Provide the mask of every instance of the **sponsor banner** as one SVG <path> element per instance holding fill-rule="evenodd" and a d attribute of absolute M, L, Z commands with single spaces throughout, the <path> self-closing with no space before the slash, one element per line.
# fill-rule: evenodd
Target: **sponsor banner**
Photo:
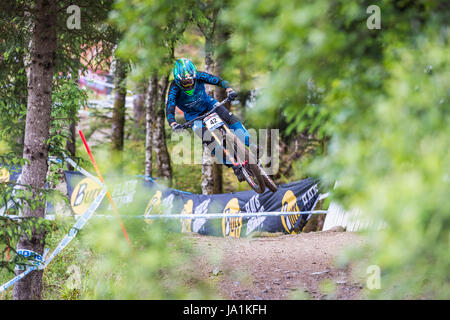
<path fill-rule="evenodd" d="M 150 179 L 138 177 L 128 180 L 115 180 L 107 176 L 108 187 L 120 213 L 125 214 L 131 214 L 128 210 L 132 208 L 132 213 L 144 217 L 145 223 L 151 223 L 152 219 L 145 219 L 148 215 L 169 214 L 177 214 L 192 215 L 193 219 L 180 219 L 177 232 L 194 232 L 205 235 L 240 238 L 248 236 L 254 232 L 282 232 L 289 234 L 301 232 L 311 215 L 307 214 L 298 214 L 299 211 L 310 211 L 314 208 L 319 196 L 318 182 L 312 179 L 308 179 L 281 185 L 275 194 L 268 190 L 262 194 L 258 194 L 252 190 L 225 194 L 205 195 L 188 193 L 162 186 Z M 76 172 L 66 172 L 66 176 L 70 203 L 75 213 L 84 212 L 102 189 L 96 182 Z M 234 214 L 239 213 L 280 212 L 296 212 L 295 214 L 282 216 L 244 217 L 234 217 L 218 219 L 206 219 L 201 216 L 213 213 Z M 111 209 L 105 199 L 100 208 Z"/>
<path fill-rule="evenodd" d="M 145 219 L 148 215 L 167 214 L 177 214 L 192 215 L 193 219 L 180 219 L 176 232 L 194 232 L 205 235 L 240 238 L 249 236 L 252 232 L 283 232 L 287 234 L 294 234 L 302 231 L 310 217 L 309 213 L 301 214 L 297 212 L 313 210 L 320 194 L 318 182 L 310 178 L 286 184 L 280 185 L 277 192 L 273 193 L 268 189 L 262 194 L 258 194 L 252 190 L 232 193 L 210 195 L 192 194 L 160 185 L 153 180 L 140 176 L 129 179 L 106 177 L 107 187 L 120 213 L 126 215 L 144 216 L 144 222 L 151 224 L 152 219 Z M 65 171 L 70 204 L 75 214 L 82 215 L 102 191 L 103 187 L 96 178 L 87 176 L 75 171 Z M 201 217 L 212 213 L 216 214 L 257 213 L 260 212 L 296 212 L 292 215 L 274 216 L 235 217 L 216 219 L 207 219 Z M 20 174 L 20 168 L 12 170 L 4 170 L 1 177 L 7 177 L 11 181 Z M 110 204 L 105 198 L 99 206 L 100 210 L 112 211 Z M 52 205 L 48 203 L 47 214 L 56 213 L 51 211 Z"/>
<path fill-rule="evenodd" d="M 70 171 L 65 171 L 65 175 L 67 183 L 67 188 L 70 204 L 75 214 L 79 215 L 86 211 L 86 209 L 92 202 L 103 190 L 103 186 L 99 184 L 99 182 L 78 172 Z M 118 208 L 127 207 L 135 202 L 137 197 L 136 196 L 137 191 L 142 188 L 143 179 L 138 177 L 127 180 L 108 177 L 108 190 L 115 203 Z M 106 199 L 100 205 L 99 210 L 103 209 L 112 210 L 110 203 Z"/>
<path fill-rule="evenodd" d="M 11 166 L 2 166 L 0 163 L 0 183 L 12 182 L 16 182 L 19 177 L 21 173 L 21 167 Z"/>

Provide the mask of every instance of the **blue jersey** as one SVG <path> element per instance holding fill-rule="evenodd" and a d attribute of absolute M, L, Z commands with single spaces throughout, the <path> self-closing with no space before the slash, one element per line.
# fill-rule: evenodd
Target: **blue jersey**
<path fill-rule="evenodd" d="M 193 119 L 212 107 L 216 101 L 206 93 L 205 84 L 217 85 L 226 89 L 229 88 L 228 82 L 216 76 L 203 72 L 197 72 L 196 81 L 194 93 L 191 95 L 186 94 L 173 80 L 169 89 L 166 111 L 167 120 L 170 124 L 175 122 L 175 106 L 182 110 L 187 121 Z"/>

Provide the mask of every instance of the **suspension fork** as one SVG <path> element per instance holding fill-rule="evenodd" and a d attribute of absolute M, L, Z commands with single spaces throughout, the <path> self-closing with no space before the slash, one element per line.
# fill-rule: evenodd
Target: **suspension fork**
<path fill-rule="evenodd" d="M 238 166 L 239 165 L 237 162 L 227 149 L 223 147 L 223 140 L 221 141 L 213 131 L 210 131 L 211 134 L 218 144 L 222 149 L 225 153 L 225 154 L 234 166 Z M 223 125 L 223 127 L 227 133 L 230 132 L 229 128 L 225 125 Z M 223 138 L 225 139 L 225 134 Z"/>

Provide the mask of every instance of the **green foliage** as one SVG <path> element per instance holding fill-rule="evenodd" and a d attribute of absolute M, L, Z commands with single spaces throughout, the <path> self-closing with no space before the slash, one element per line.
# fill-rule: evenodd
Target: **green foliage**
<path fill-rule="evenodd" d="M 87 283 L 87 292 L 84 298 L 91 299 L 205 299 L 214 297 L 212 288 L 201 280 L 185 273 L 186 267 L 195 264 L 195 256 L 190 244 L 179 234 L 171 232 L 167 228 L 167 222 L 153 222 L 148 224 L 139 219 L 126 219 L 125 225 L 134 246 L 134 255 L 131 251 L 115 219 L 107 221 L 93 221 L 88 230 L 86 237 L 89 245 L 95 253 L 95 261 L 89 273 Z"/>
<path fill-rule="evenodd" d="M 99 66 L 106 65 L 118 36 L 116 31 L 104 22 L 112 5 L 112 0 L 105 0 L 98 2 L 83 0 L 76 3 L 81 8 L 82 26 L 80 30 L 67 28 L 67 8 L 69 1 L 60 1 L 58 5 L 60 6 L 57 25 L 57 47 L 55 59 L 55 74 L 59 77 L 55 79 L 53 96 L 54 108 L 52 116 L 66 117 L 66 124 L 72 120 L 76 120 L 74 116 L 77 110 L 75 104 L 78 103 L 78 107 L 83 106 L 82 97 L 74 85 L 76 81 L 66 78 L 78 79 L 78 71 L 84 71 L 88 66 L 95 71 Z M 0 13 L 0 29 L 2 33 L 2 39 L 0 45 L 0 142 L 5 141 L 9 150 L 13 152 L 18 156 L 22 155 L 27 99 L 27 83 L 26 68 L 30 62 L 29 44 L 31 35 L 32 15 L 28 14 L 32 9 L 33 4 L 20 1 L 9 1 Z M 96 49 L 90 60 L 80 57 L 91 47 Z M 56 139 L 61 142 L 64 137 L 53 135 L 53 145 Z M 54 123 L 50 126 L 58 128 L 63 124 L 60 120 L 59 123 Z"/>
<path fill-rule="evenodd" d="M 61 77 L 56 79 L 52 96 L 53 105 L 51 114 L 50 135 L 49 139 L 47 142 L 50 146 L 50 154 L 63 159 L 62 153 L 66 151 L 66 141 L 71 138 L 68 128 L 72 122 L 78 123 L 78 111 L 87 105 L 87 95 L 85 91 L 79 87 L 77 82 L 71 78 Z"/>
<path fill-rule="evenodd" d="M 15 250 L 17 243 L 21 237 L 27 237 L 31 240 L 32 232 L 39 233 L 48 233 L 53 229 L 53 225 L 51 221 L 40 218 L 31 217 L 22 219 L 21 221 L 18 220 L 0 216 L 0 270 L 7 270 L 13 277 L 14 273 L 14 269 L 15 265 L 21 266 L 25 266 L 29 265 L 26 259 L 17 255 Z"/>
<path fill-rule="evenodd" d="M 27 79 L 23 61 L 25 52 L 21 44 L 16 38 L 12 42 L 4 41 L 0 42 L 0 52 L 4 52 L 0 61 L 0 142 L 3 141 L 7 142 L 8 149 L 16 155 L 21 155 L 22 151 L 21 147 L 23 143 L 23 136 L 25 124 L 27 93 Z M 0 145 L 0 154 L 4 153 Z"/>
<path fill-rule="evenodd" d="M 43 277 L 43 288 L 42 297 L 44 300 L 71 299 L 80 299 L 86 287 L 84 282 L 86 273 L 92 262 L 92 252 L 87 248 L 82 245 L 82 234 L 80 234 L 57 256 L 45 270 Z M 46 247 L 50 249 L 50 252 L 55 249 L 57 245 L 67 233 L 75 221 L 73 218 L 58 219 L 50 223 L 51 227 L 45 241 Z M 14 277 L 14 272 L 4 269 L 0 271 L 0 283 L 4 283 Z M 75 265 L 82 279 L 81 288 L 71 281 L 74 276 L 73 268 Z M 12 287 L 0 294 L 0 299 L 12 299 Z M 10 257 L 10 265 L 13 269 L 15 264 L 15 257 L 11 246 Z"/>
<path fill-rule="evenodd" d="M 134 64 L 134 75 L 141 76 L 147 76 L 156 72 L 165 75 L 171 70 L 175 45 L 182 39 L 185 28 L 192 15 L 192 11 L 191 6 L 195 3 L 192 1 L 179 1 L 175 0 L 165 1 L 135 1 L 131 3 L 125 0 L 117 0 L 114 5 L 114 9 L 110 13 L 110 19 L 118 28 L 123 33 L 123 37 L 118 48 L 118 55 L 126 59 L 131 60 Z"/>
<path fill-rule="evenodd" d="M 369 30 L 366 25 L 368 1 L 306 1 L 301 3 L 293 1 L 257 1 L 237 2 L 224 18 L 237 26 L 230 42 L 236 53 L 248 51 L 253 59 L 247 62 L 263 72 L 266 84 L 258 103 L 257 112 L 263 115 L 282 113 L 288 122 L 288 130 L 307 130 L 331 137 L 326 156 L 314 158 L 307 167 L 309 173 L 320 177 L 323 183 L 332 186 L 337 179 L 338 188 L 332 192 L 333 200 L 339 201 L 348 208 L 360 208 L 369 217 L 387 222 L 385 229 L 370 233 L 369 246 L 357 257 L 369 264 L 379 265 L 382 273 L 381 290 L 371 291 L 369 297 L 386 298 L 450 298 L 448 240 L 450 222 L 448 193 L 450 180 L 449 135 L 449 40 L 448 17 L 444 2 L 413 1 L 399 2 L 383 1 L 379 4 L 381 11 L 381 29 Z M 308 84 L 314 88 L 312 97 L 308 92 Z"/>
<path fill-rule="evenodd" d="M 350 208 L 361 208 L 366 217 L 385 222 L 385 228 L 376 232 L 368 232 L 366 245 L 342 262 L 360 261 L 362 270 L 370 264 L 381 267 L 381 290 L 366 292 L 370 298 L 449 298 L 450 257 L 448 253 L 450 218 L 449 210 L 450 158 L 449 60 L 448 5 L 443 1 L 380 1 L 381 30 L 371 30 L 366 27 L 368 0 L 350 1 L 234 0 L 228 6 L 220 21 L 233 32 L 231 38 L 221 50 L 232 52 L 224 73 L 236 80 L 242 69 L 251 76 L 242 83 L 244 88 L 259 88 L 260 95 L 250 116 L 255 126 L 281 128 L 283 139 L 301 133 L 329 143 L 324 156 L 312 153 L 293 167 L 300 172 L 320 177 L 323 185 L 331 186 L 338 180 L 338 188 L 331 191 L 332 199 Z M 131 253 L 116 221 L 92 221 L 44 274 L 45 297 L 72 299 L 176 299 L 213 297 L 209 288 L 196 279 L 185 279 L 180 269 L 196 260 L 193 251 L 180 235 L 170 233 L 166 226 L 158 223 L 144 224 L 138 219 L 129 219 L 126 226 L 135 248 L 135 256 Z M 210 10 L 216 10 L 217 1 L 134 1 L 116 0 L 110 19 L 123 35 L 117 54 L 132 61 L 135 75 L 167 74 L 171 67 L 176 44 L 195 39 L 203 46 L 196 34 L 183 32 L 194 25 L 209 26 Z M 90 2 L 81 0 L 83 22 L 81 30 L 68 30 L 65 26 L 65 14 L 58 16 L 58 46 L 55 71 L 65 75 L 55 80 L 50 144 L 52 154 L 60 155 L 67 135 L 65 128 L 76 116 L 79 107 L 85 104 L 86 96 L 66 74 L 75 75 L 82 66 L 78 58 L 85 47 L 102 43 L 100 52 L 89 66 L 96 67 L 109 56 L 120 33 L 103 22 L 113 1 Z M 26 62 L 30 23 L 23 11 L 30 9 L 25 1 L 10 1 L 0 13 L 0 28 L 2 32 L 0 68 L 0 162 L 4 165 L 23 164 L 21 148 L 26 108 Z M 11 269 L 12 263 L 5 263 L 6 247 L 14 248 L 19 235 L 29 234 L 36 225 L 26 218 L 21 226 L 14 220 L 1 218 L 0 223 L 0 249 L 3 267 Z M 125 143 L 125 164 L 119 167 L 124 174 L 142 173 L 142 146 L 142 142 Z M 181 165 L 174 173 L 175 186 L 197 193 L 200 171 Z M 33 207 L 40 205 L 49 197 L 42 189 L 36 198 L 27 187 L 15 194 Z M 82 287 L 74 289 L 68 282 L 72 277 L 67 270 L 70 265 L 80 266 Z M 109 160 L 99 161 L 102 172 L 117 169 L 103 144 L 95 150 Z M 11 198 L 14 184 L 1 183 L 0 207 Z M 65 232 L 55 229 L 48 241 L 53 248 Z M 10 273 L 6 268 L 0 271 L 0 280 L 8 280 Z M 330 293 L 335 289 L 325 282 L 322 289 Z M 128 213 L 138 212 L 130 206 Z"/>
<path fill-rule="evenodd" d="M 54 58 L 54 83 L 52 93 L 52 108 L 49 140 L 45 141 L 49 146 L 49 155 L 62 156 L 68 136 L 66 130 L 68 125 L 77 120 L 78 109 L 85 104 L 86 96 L 77 85 L 78 72 L 90 67 L 95 70 L 101 63 L 108 59 L 117 39 L 117 33 L 104 22 L 112 4 L 111 0 L 95 1 L 81 0 L 76 3 L 81 8 L 82 24 L 81 30 L 67 28 L 67 8 L 73 1 L 58 1 L 56 40 L 57 47 Z M 27 67 L 32 61 L 30 45 L 33 34 L 33 20 L 35 16 L 35 8 L 34 1 L 17 1 L 4 2 L 0 11 L 0 29 L 1 33 L 0 50 L 0 165 L 22 164 L 23 142 L 27 103 Z M 45 205 L 54 192 L 47 190 L 37 190 L 27 186 L 8 183 L 0 183 L 0 208 L 9 200 L 14 200 L 17 204 L 15 208 L 8 210 L 8 214 L 16 214 L 25 205 L 34 210 Z M 26 217 L 20 223 L 7 219 L 3 221 L 4 225 L 0 239 L 0 247 L 3 253 L 8 248 L 14 252 L 19 237 L 39 233 L 48 233 L 46 222 Z M 47 182 L 53 185 L 56 171 L 51 171 Z M 95 55 L 85 55 L 87 48 L 95 48 Z M 4 265 L 2 259 L 2 267 L 10 267 L 9 263 Z M 90 57 L 94 58 L 88 61 L 82 59 Z M 33 141 L 38 144 L 44 141 Z"/>

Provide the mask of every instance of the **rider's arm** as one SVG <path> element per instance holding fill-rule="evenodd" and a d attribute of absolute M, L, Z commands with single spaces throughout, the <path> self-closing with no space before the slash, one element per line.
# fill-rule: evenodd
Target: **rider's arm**
<path fill-rule="evenodd" d="M 166 117 L 168 122 L 171 126 L 175 124 L 176 124 L 175 117 L 176 98 L 178 94 L 180 89 L 179 88 L 175 83 L 173 80 L 170 86 L 169 90 L 166 109 Z"/>
<path fill-rule="evenodd" d="M 204 72 L 198 72 L 197 75 L 197 79 L 204 82 L 208 84 L 220 86 L 224 88 L 224 89 L 228 89 L 230 88 L 230 84 L 225 80 L 220 78 L 220 77 Z"/>

